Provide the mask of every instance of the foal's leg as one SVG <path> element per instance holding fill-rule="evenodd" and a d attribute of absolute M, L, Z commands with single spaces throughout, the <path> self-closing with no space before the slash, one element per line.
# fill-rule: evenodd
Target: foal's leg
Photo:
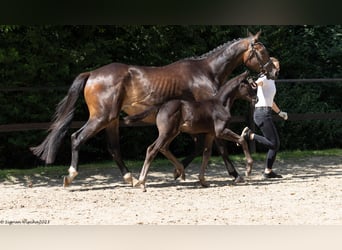
<path fill-rule="evenodd" d="M 89 119 L 85 125 L 80 129 L 74 133 L 72 134 L 71 139 L 72 155 L 71 164 L 69 170 L 69 175 L 64 177 L 64 181 L 63 186 L 67 188 L 78 174 L 78 168 L 79 150 L 82 145 L 90 138 L 100 131 L 106 124 L 103 119 Z"/>
<path fill-rule="evenodd" d="M 142 188 L 145 193 L 146 190 L 146 182 L 147 174 L 149 170 L 149 168 L 154 158 L 155 158 L 161 147 L 165 142 L 167 138 L 164 136 L 160 136 L 160 134 L 156 141 L 151 144 L 147 149 L 144 164 L 141 170 L 138 182 L 134 182 L 133 185 L 134 187 L 138 187 Z"/>
<path fill-rule="evenodd" d="M 234 177 L 234 183 L 239 183 L 244 181 L 242 176 L 238 173 L 232 162 L 229 158 L 229 155 L 227 149 L 223 140 L 219 139 L 216 138 L 215 141 L 217 147 L 221 155 L 227 170 L 229 174 L 230 175 Z"/>
<path fill-rule="evenodd" d="M 112 155 L 113 159 L 117 164 L 119 168 L 125 182 L 129 184 L 133 185 L 133 177 L 131 173 L 126 166 L 122 159 L 121 154 L 119 140 L 119 119 L 115 119 L 117 120 L 112 121 L 110 125 L 106 127 L 106 131 L 108 140 L 108 150 L 111 155 Z"/>
<path fill-rule="evenodd" d="M 243 150 L 244 154 L 246 158 L 246 176 L 249 176 L 252 170 L 253 162 L 253 160 L 251 156 L 249 151 L 247 142 L 244 139 L 244 138 L 227 128 L 226 127 L 223 131 L 217 134 L 217 137 L 223 139 L 227 140 L 240 144 Z"/>
<path fill-rule="evenodd" d="M 204 149 L 203 153 L 202 162 L 199 175 L 199 180 L 202 186 L 204 187 L 208 187 L 209 185 L 205 180 L 204 174 L 210 158 L 212 151 L 212 147 L 213 141 L 215 137 L 213 135 L 207 134 L 205 137 L 204 145 Z"/>
<path fill-rule="evenodd" d="M 205 135 L 203 134 L 198 134 L 196 135 L 191 135 L 193 139 L 194 143 L 194 149 L 191 153 L 190 155 L 189 155 L 181 161 L 181 163 L 184 167 L 184 169 L 189 166 L 189 164 L 193 161 L 195 157 L 199 156 L 204 149 L 204 141 Z M 180 174 L 178 174 L 175 168 L 174 174 L 174 178 L 175 180 L 179 178 Z"/>
<path fill-rule="evenodd" d="M 184 181 L 185 178 L 183 165 L 176 159 L 168 149 L 168 146 L 177 135 L 179 133 L 174 133 L 176 134 L 167 134 L 169 135 L 163 134 L 159 135 L 159 136 L 155 142 L 148 147 L 144 164 L 139 177 L 139 181 L 133 186 L 139 186 L 144 190 L 142 191 L 146 191 L 145 182 L 146 184 L 146 177 L 151 163 L 157 154 L 159 152 L 163 153 L 174 165 L 177 170 Z"/>
<path fill-rule="evenodd" d="M 190 155 L 189 155 L 180 162 L 183 164 L 184 168 L 188 167 L 188 165 L 192 162 L 195 157 L 199 156 L 202 151 L 203 153 L 204 137 L 205 137 L 204 134 L 199 134 L 195 135 L 192 135 L 192 136 L 194 143 L 194 149 L 191 153 Z M 179 177 L 178 175 L 175 179 Z"/>
<path fill-rule="evenodd" d="M 169 138 L 168 142 L 164 144 L 165 145 L 161 147 L 159 151 L 169 160 L 170 160 L 173 165 L 175 166 L 174 173 L 174 177 L 175 181 L 180 175 L 183 181 L 184 179 L 185 181 L 185 173 L 183 164 L 175 157 L 169 149 L 169 146 L 170 144 L 177 135 L 178 133 L 170 138 Z"/>
<path fill-rule="evenodd" d="M 215 141 L 217 147 L 221 155 L 229 175 L 233 176 L 235 178 L 234 181 L 235 183 L 244 182 L 243 178 L 237 171 L 230 159 L 229 160 L 228 152 L 222 140 L 216 138 Z M 204 141 L 205 135 L 203 134 L 199 134 L 197 135 L 193 135 L 194 142 L 195 144 L 195 148 L 193 152 L 188 156 L 181 161 L 185 169 L 190 163 L 191 163 L 196 156 L 200 155 L 200 152 L 203 152 L 204 148 Z M 176 174 L 176 170 L 174 174 L 175 179 L 176 179 L 180 176 Z"/>
<path fill-rule="evenodd" d="M 151 164 L 151 163 L 157 154 L 158 152 L 159 151 L 155 149 L 155 146 L 157 141 L 155 141 L 147 148 L 146 153 L 145 160 L 142 168 L 140 174 L 139 179 L 138 181 L 134 181 L 133 184 L 134 187 L 141 187 L 145 193 L 146 190 L 146 185 L 145 187 L 147 173 Z"/>
<path fill-rule="evenodd" d="M 246 158 L 246 173 L 245 171 L 246 176 L 249 176 L 251 174 L 253 165 L 253 160 L 250 154 L 250 153 L 247 142 L 242 138 L 242 141 L 240 143 L 242 147 L 244 154 Z"/>

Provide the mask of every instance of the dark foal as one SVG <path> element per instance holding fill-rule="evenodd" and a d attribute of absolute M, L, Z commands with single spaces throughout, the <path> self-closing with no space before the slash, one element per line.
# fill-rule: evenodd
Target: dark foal
<path fill-rule="evenodd" d="M 247 168 L 251 168 L 253 161 L 249 152 L 247 143 L 241 136 L 235 133 L 228 128 L 228 123 L 231 117 L 230 110 L 235 99 L 242 98 L 252 101 L 256 93 L 255 91 L 247 80 L 248 72 L 244 72 L 226 83 L 213 98 L 198 102 L 192 102 L 181 100 L 172 100 L 162 105 L 136 115 L 126 117 L 125 120 L 128 124 L 142 119 L 159 108 L 156 118 L 156 123 L 159 133 L 157 140 L 148 147 L 144 164 L 138 181 L 134 186 L 140 186 L 145 190 L 146 177 L 151 163 L 159 151 L 174 164 L 177 174 L 185 180 L 184 167 L 169 150 L 169 145 L 177 135 L 181 132 L 192 134 L 205 134 L 205 143 L 202 162 L 199 177 L 200 182 L 202 186 L 207 187 L 208 185 L 205 180 L 204 173 L 212 151 L 212 145 L 215 138 L 218 138 L 235 142 L 241 145 L 247 160 Z"/>

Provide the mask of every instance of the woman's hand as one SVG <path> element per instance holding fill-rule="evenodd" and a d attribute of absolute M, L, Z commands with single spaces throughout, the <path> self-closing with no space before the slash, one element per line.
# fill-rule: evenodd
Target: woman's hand
<path fill-rule="evenodd" d="M 288 116 L 287 112 L 280 111 L 278 114 L 279 116 L 285 120 L 289 119 L 288 118 Z"/>

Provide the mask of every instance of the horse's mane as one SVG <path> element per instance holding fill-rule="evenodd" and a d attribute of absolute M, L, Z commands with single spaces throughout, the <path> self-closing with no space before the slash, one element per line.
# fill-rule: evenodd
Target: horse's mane
<path fill-rule="evenodd" d="M 238 38 L 240 39 L 235 39 L 231 41 L 225 42 L 227 43 L 222 44 L 215 48 L 203 54 L 198 56 L 194 56 L 186 58 L 183 59 L 186 60 L 199 60 L 204 59 L 212 55 L 221 50 L 226 48 L 236 42 L 242 39 L 243 38 Z"/>

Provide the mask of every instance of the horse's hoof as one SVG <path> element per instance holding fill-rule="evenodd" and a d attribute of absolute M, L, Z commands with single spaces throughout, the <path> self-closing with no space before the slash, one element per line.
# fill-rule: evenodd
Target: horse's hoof
<path fill-rule="evenodd" d="M 142 189 L 143 192 L 146 192 L 146 187 L 144 182 L 142 181 L 140 181 L 136 179 L 135 178 L 133 182 L 133 186 L 134 188 L 138 188 Z"/>
<path fill-rule="evenodd" d="M 138 186 L 142 183 L 140 181 L 134 178 L 134 180 L 132 180 L 132 187 L 140 187 Z"/>
<path fill-rule="evenodd" d="M 124 182 L 128 184 L 133 185 L 133 178 L 131 173 L 129 172 L 127 173 L 123 176 Z"/>
<path fill-rule="evenodd" d="M 241 176 L 237 176 L 234 180 L 233 182 L 234 184 L 243 183 L 245 182 L 244 178 Z"/>
<path fill-rule="evenodd" d="M 133 186 L 133 183 L 137 183 L 139 181 L 134 177 L 132 175 L 132 181 L 131 185 Z"/>

